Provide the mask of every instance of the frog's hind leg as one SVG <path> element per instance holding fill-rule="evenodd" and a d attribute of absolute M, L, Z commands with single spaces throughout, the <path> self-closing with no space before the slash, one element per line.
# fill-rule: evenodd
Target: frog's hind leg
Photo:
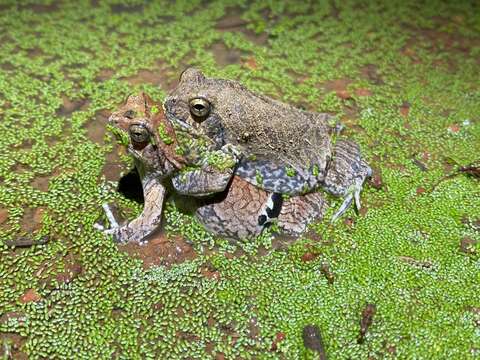
<path fill-rule="evenodd" d="M 282 231 L 290 235 L 297 236 L 304 232 L 306 229 L 307 225 L 316 219 L 320 219 L 324 214 L 326 207 L 326 202 L 322 194 L 317 192 L 292 197 L 284 200 L 283 203 L 282 208 L 278 217 L 278 225 Z"/>
<path fill-rule="evenodd" d="M 334 215 L 331 221 L 333 222 L 341 216 L 349 207 L 354 201 L 358 211 L 361 207 L 360 200 L 360 195 L 365 179 L 372 175 L 372 170 L 368 165 L 361 157 L 359 146 L 355 142 L 343 140 L 336 143 L 334 150 L 333 158 L 329 165 L 323 185 L 325 190 L 335 196 L 342 196 L 344 200 L 338 211 Z"/>
<path fill-rule="evenodd" d="M 111 234 L 116 242 L 123 243 L 132 242 L 141 243 L 145 242 L 145 238 L 157 229 L 161 224 L 163 205 L 166 190 L 157 177 L 150 176 L 142 179 L 143 190 L 145 202 L 143 211 L 137 218 L 123 225 L 119 226 L 113 215 L 107 205 L 103 206 L 110 224 L 111 228 L 104 230 L 99 226 L 95 226 L 106 234 Z"/>

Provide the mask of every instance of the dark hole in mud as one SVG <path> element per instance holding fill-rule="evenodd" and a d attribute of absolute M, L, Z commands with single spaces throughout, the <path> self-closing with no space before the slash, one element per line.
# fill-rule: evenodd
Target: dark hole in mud
<path fill-rule="evenodd" d="M 141 182 L 140 177 L 136 169 L 132 169 L 131 171 L 119 179 L 117 190 L 119 192 L 128 199 L 135 201 L 135 202 L 143 204 L 144 202 L 143 190 Z"/>

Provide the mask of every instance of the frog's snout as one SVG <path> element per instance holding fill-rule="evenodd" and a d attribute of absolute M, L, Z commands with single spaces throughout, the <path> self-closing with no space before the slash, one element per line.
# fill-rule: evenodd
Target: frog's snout
<path fill-rule="evenodd" d="M 117 125 L 119 124 L 118 117 L 116 114 L 112 114 L 108 117 L 107 121 L 108 123 L 113 125 Z"/>

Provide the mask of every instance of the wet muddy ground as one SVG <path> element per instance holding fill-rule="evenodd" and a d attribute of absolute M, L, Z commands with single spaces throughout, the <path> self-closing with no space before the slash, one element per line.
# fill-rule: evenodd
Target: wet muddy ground
<path fill-rule="evenodd" d="M 3 135 L 0 140 L 0 354 L 7 358 L 86 358 L 156 358 L 267 359 L 318 358 L 320 353 L 332 358 L 477 358 L 480 353 L 478 338 L 480 298 L 479 245 L 480 191 L 474 166 L 480 153 L 480 98 L 478 74 L 480 63 L 479 8 L 475 2 L 285 2 L 210 2 L 129 2 L 81 2 L 0 3 L 0 125 Z M 318 222 L 300 239 L 263 237 L 241 244 L 213 238 L 193 219 L 171 204 L 166 208 L 165 227 L 145 246 L 116 244 L 93 229 L 93 224 L 102 220 L 102 203 L 115 203 L 122 218 L 134 218 L 142 206 L 132 184 L 125 180 L 119 192 L 119 180 L 132 169 L 131 161 L 106 126 L 108 115 L 130 94 L 145 90 L 158 102 L 176 85 L 180 72 L 187 66 L 197 66 L 209 75 L 239 80 L 251 89 L 302 108 L 334 114 L 346 127 L 343 135 L 356 140 L 375 171 L 362 196 L 364 207 L 358 215 L 352 210 L 338 223 Z M 37 240 L 37 245 L 11 246 L 25 238 Z M 340 203 L 333 200 L 327 218 Z"/>

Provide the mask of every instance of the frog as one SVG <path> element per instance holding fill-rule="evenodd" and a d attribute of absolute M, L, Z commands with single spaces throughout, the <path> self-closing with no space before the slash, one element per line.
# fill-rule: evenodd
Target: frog
<path fill-rule="evenodd" d="M 338 130 L 338 123 L 333 115 L 303 110 L 250 90 L 239 82 L 234 80 L 207 77 L 197 68 L 188 68 L 181 74 L 178 85 L 166 96 L 163 106 L 166 118 L 176 132 L 186 138 L 206 136 L 212 141 L 208 144 L 210 151 L 228 151 L 232 156 L 231 167 L 225 170 L 266 191 L 290 196 L 294 196 L 323 191 L 335 197 L 341 197 L 343 201 L 331 221 L 335 222 L 354 203 L 358 211 L 361 207 L 360 194 L 366 179 L 372 175 L 372 170 L 362 156 L 359 145 L 352 140 L 340 138 Z M 204 192 L 214 193 L 224 185 L 219 182 Z M 223 180 L 227 183 L 231 180 L 226 175 Z"/>
<path fill-rule="evenodd" d="M 253 185 L 241 177 L 227 175 L 229 179 L 227 187 L 219 187 L 216 183 L 225 179 L 218 177 L 217 169 L 206 162 L 203 167 L 193 168 L 191 163 L 195 156 L 180 155 L 175 150 L 179 145 L 177 134 L 166 120 L 160 107 L 145 93 L 129 96 L 123 105 L 109 117 L 109 122 L 117 131 L 119 138 L 127 139 L 128 152 L 132 155 L 142 183 L 145 202 L 144 208 L 139 217 L 123 225 L 119 225 L 108 205 L 103 206 L 112 228 L 107 229 L 97 224 L 98 229 L 113 236 L 114 240 L 120 243 L 134 242 L 142 244 L 160 227 L 164 202 L 167 194 L 167 189 L 171 189 L 182 195 L 195 197 L 197 205 L 194 215 L 207 230 L 218 236 L 237 240 L 251 238 L 258 235 L 271 224 L 276 223 L 279 230 L 283 233 L 294 236 L 299 236 L 313 220 L 322 217 L 327 204 L 321 193 L 313 193 L 285 198 L 282 194 L 268 191 Z M 212 195 L 203 193 L 207 189 L 221 189 Z M 184 177 L 181 184 L 175 182 Z"/>

